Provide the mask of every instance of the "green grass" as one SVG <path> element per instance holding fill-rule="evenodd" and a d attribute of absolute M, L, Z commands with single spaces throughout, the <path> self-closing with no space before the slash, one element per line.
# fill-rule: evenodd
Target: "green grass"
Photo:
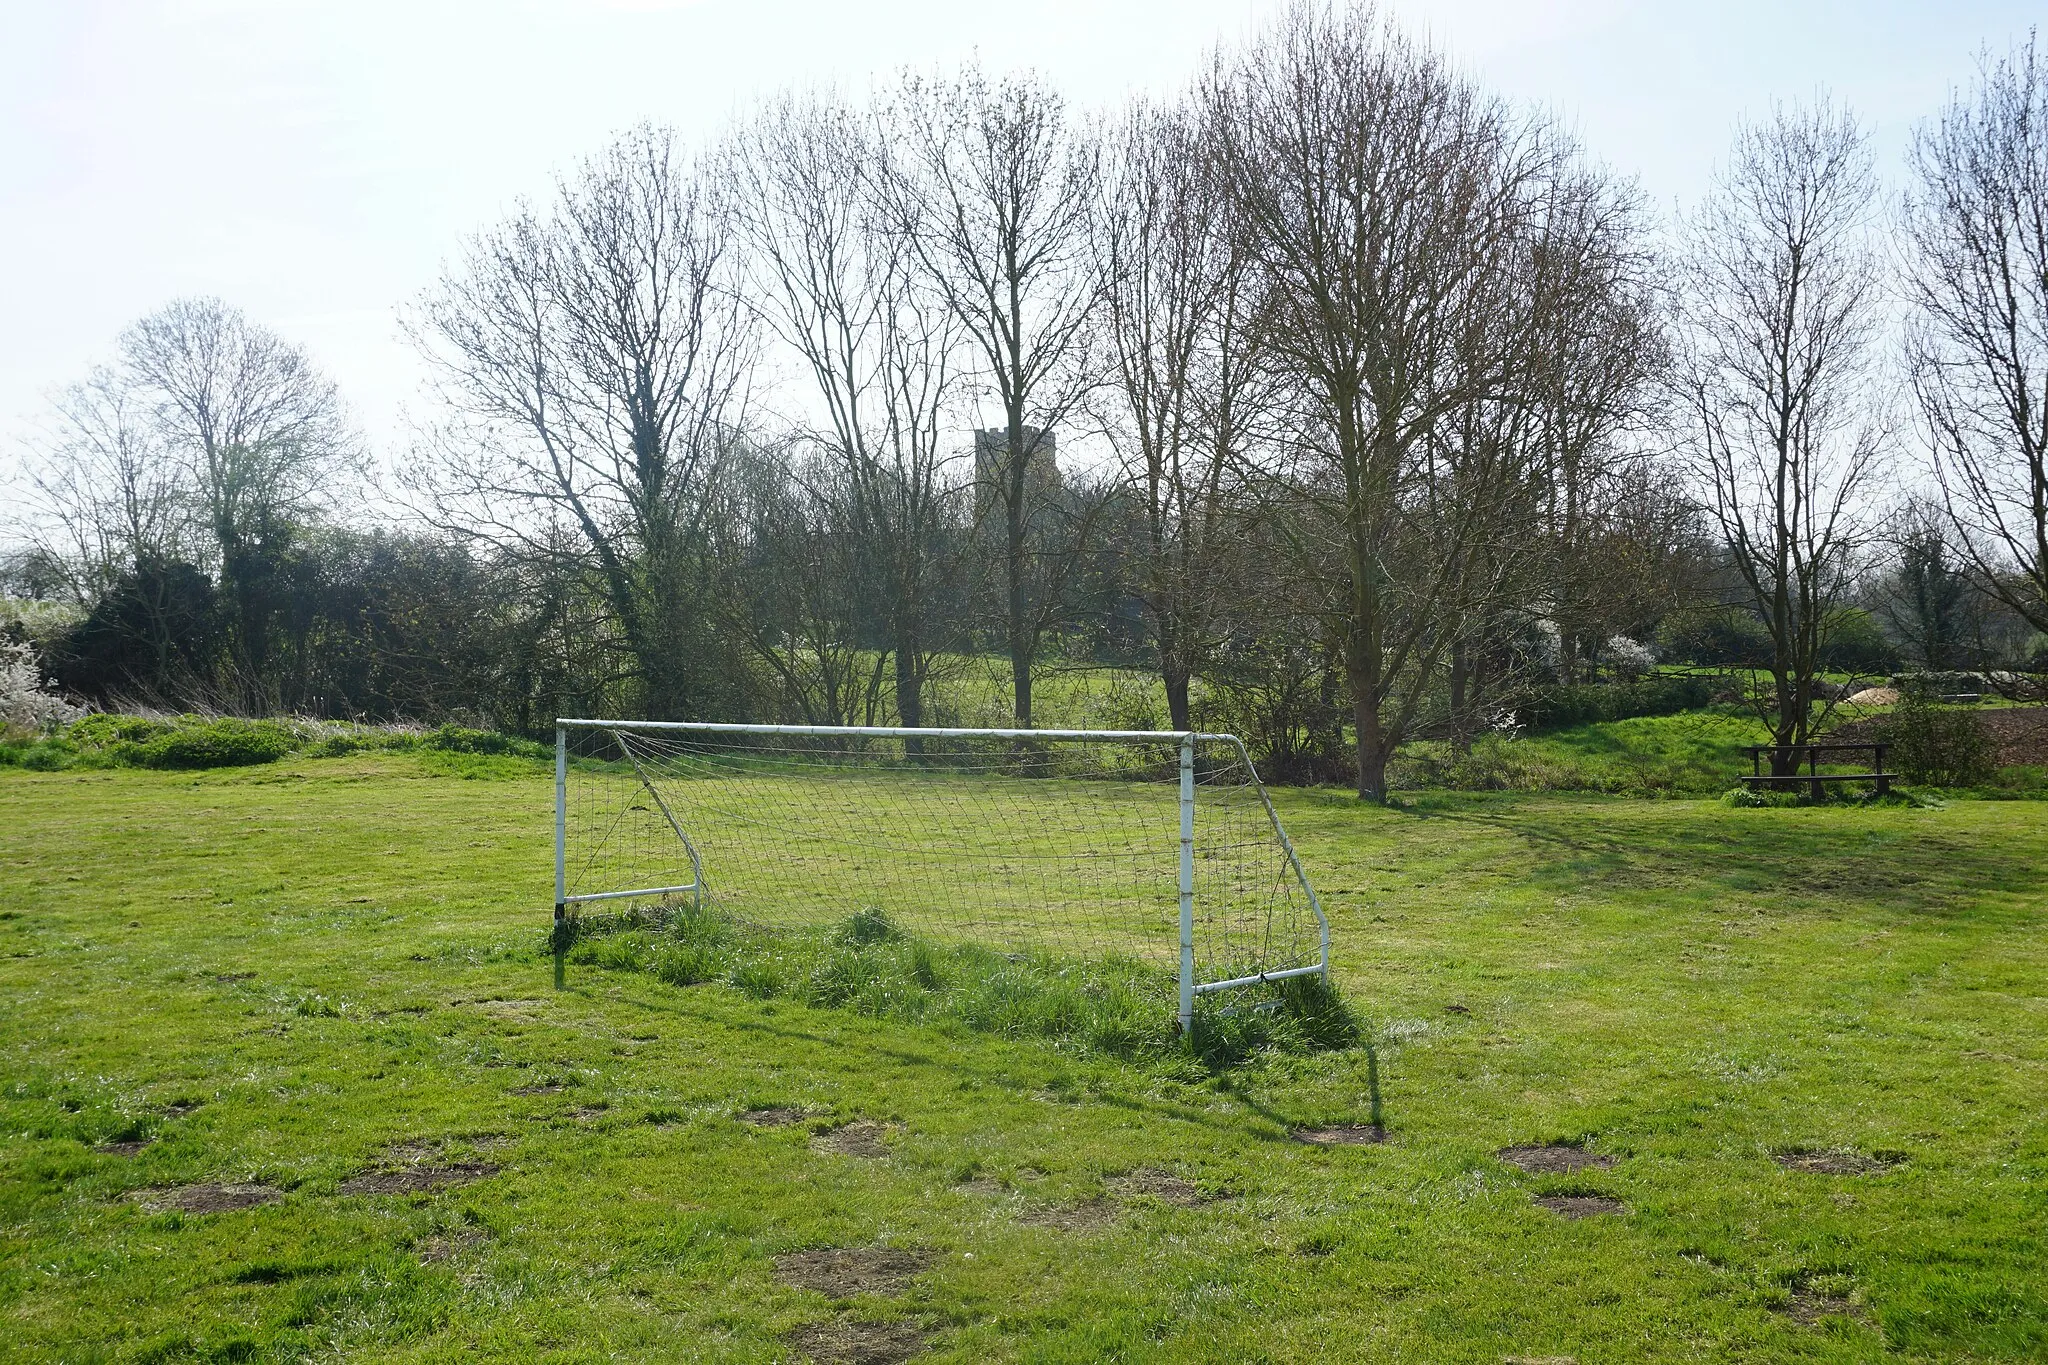
<path fill-rule="evenodd" d="M 1751 767 L 1742 747 L 1767 741 L 1769 737 L 1754 715 L 1737 706 L 1724 705 L 1700 711 L 1580 725 L 1532 733 L 1511 739 L 1485 735 L 1461 756 L 1442 741 L 1421 741 L 1405 745 L 1389 771 L 1396 790 L 1449 789 L 1480 791 L 1574 791 L 1643 796 L 1710 795 L 1728 790 Z"/>
<path fill-rule="evenodd" d="M 1956 800 L 1935 808 L 1740 810 L 1709 801 L 1424 792 L 1387 811 L 1318 791 L 1274 794 L 1334 919 L 1337 978 L 1378 1051 L 1270 1052 L 1218 1073 L 986 1033 L 941 1012 L 922 1021 L 577 963 L 555 991 L 546 950 L 548 777 L 528 759 L 419 750 L 190 773 L 122 769 L 0 773 L 0 1046 L 0 1339 L 19 1360 L 783 1360 L 807 1323 L 911 1321 L 929 1333 L 932 1360 L 1471 1360 L 1572 1355 L 1581 1361 L 2032 1360 L 2048 1354 L 2048 1249 L 2043 1234 L 2048 1082 L 2048 806 Z M 838 1304 L 778 1280 L 773 1257 L 808 1247 L 918 1248 L 930 1265 L 906 1290 Z M 422 1151 L 499 1169 L 435 1194 L 343 1194 L 350 1176 Z M 204 1181 L 263 1181 L 286 1191 L 280 1203 L 220 1214 L 153 1213 L 137 1192 Z M 1542 1140 L 1578 1140 L 1617 1162 L 1573 1177 L 1522 1175 L 1491 1153 Z M 1325 1149 L 1287 1141 L 1290 1126 L 1366 1120 L 1375 1068 L 1390 1140 L 1380 1147 Z M 1894 1160 L 1883 1173 L 1844 1177 L 1783 1169 L 1776 1152 L 1847 1151 Z M 816 1149 L 814 1131 L 857 1118 L 890 1125 L 879 1160 Z M 1192 1207 L 1115 1189 L 1123 1172 L 1170 1171 L 1213 1199 Z M 1616 1196 L 1627 1213 L 1570 1222 L 1531 1204 L 1534 1193 Z M 1073 1229 L 1032 1220 L 1109 1193 L 1116 1217 Z M 806 1123 L 759 1129 L 734 1116 L 761 1106 L 802 1106 Z M 138 1156 L 101 1155 L 94 1143 L 148 1137 Z"/>

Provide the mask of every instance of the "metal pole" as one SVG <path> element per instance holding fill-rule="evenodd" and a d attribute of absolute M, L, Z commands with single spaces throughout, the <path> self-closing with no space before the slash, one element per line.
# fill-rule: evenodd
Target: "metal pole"
<path fill-rule="evenodd" d="M 1180 970 L 1179 983 L 1179 1026 L 1183 1037 L 1189 1036 L 1192 1027 L 1195 990 L 1194 924 L 1193 916 L 1195 787 L 1194 735 L 1182 736 L 1180 751 L 1180 829 L 1179 896 Z"/>
<path fill-rule="evenodd" d="M 566 835 L 567 729 L 558 724 L 555 760 L 555 810 L 554 865 L 555 892 L 553 940 L 556 984 L 559 988 L 563 983 L 567 908 L 566 893 Z"/>

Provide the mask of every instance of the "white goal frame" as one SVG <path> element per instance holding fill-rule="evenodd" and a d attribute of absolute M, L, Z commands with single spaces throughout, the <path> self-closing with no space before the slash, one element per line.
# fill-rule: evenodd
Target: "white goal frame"
<path fill-rule="evenodd" d="M 1179 936 L 1179 1024 L 1184 1034 L 1192 1025 L 1196 997 L 1245 986 L 1311 975 L 1329 977 L 1330 928 L 1327 916 L 1243 742 L 1234 734 L 1208 732 L 779 725 L 560 718 L 556 719 L 554 864 L 557 943 L 572 905 L 638 897 L 688 895 L 701 906 L 704 887 L 703 863 L 698 849 L 638 760 L 627 754 L 643 786 L 688 855 L 692 881 L 682 885 L 607 890 L 570 895 L 567 890 L 568 738 L 570 730 L 678 732 L 714 735 L 897 739 L 965 739 L 1011 741 L 1066 741 L 1179 745 L 1179 847 L 1178 880 Z M 1316 920 L 1319 960 L 1314 964 L 1208 982 L 1197 981 L 1195 943 L 1195 871 L 1196 745 L 1211 742 L 1233 748 L 1258 795 L 1277 843 Z"/>

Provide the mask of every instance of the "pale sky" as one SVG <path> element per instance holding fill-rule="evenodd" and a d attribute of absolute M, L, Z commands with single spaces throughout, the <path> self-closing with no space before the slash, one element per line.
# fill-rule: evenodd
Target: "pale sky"
<path fill-rule="evenodd" d="M 129 0 L 0 0 L 0 452 L 14 448 L 50 390 L 107 357 L 124 325 L 179 294 L 218 294 L 307 348 L 342 387 L 364 429 L 389 458 L 418 375 L 394 324 L 395 310 L 430 284 L 463 235 L 493 221 L 516 197 L 545 195 L 554 171 L 642 118 L 708 139 L 757 97 L 785 85 L 832 82 L 856 91 L 902 67 L 949 67 L 977 53 L 989 68 L 1033 68 L 1085 109 L 1180 85 L 1217 40 L 1241 34 L 1279 6 L 1270 0 L 586 0 Z M 1499 92 L 1552 109 L 1600 156 L 1666 207 L 1699 194 L 1738 117 L 1825 86 L 1867 120 L 1888 176 L 1911 127 L 1972 76 L 1979 47 L 2005 48 L 2043 15 L 2039 0 L 1639 3 L 1622 0 L 1393 0 L 1393 13 Z"/>

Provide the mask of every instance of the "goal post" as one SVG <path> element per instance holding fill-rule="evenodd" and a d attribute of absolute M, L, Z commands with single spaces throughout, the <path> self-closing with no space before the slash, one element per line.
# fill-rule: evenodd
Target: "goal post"
<path fill-rule="evenodd" d="M 1329 925 L 1319 900 L 1243 743 L 1234 735 L 1203 732 L 759 725 L 566 718 L 557 721 L 554 840 L 556 942 L 563 942 L 584 904 L 653 901 L 655 917 L 681 904 L 770 930 L 820 927 L 869 910 L 937 941 L 1065 957 L 1129 959 L 1176 981 L 1180 1027 L 1190 1028 L 1198 996 L 1303 976 L 1328 977 Z"/>

